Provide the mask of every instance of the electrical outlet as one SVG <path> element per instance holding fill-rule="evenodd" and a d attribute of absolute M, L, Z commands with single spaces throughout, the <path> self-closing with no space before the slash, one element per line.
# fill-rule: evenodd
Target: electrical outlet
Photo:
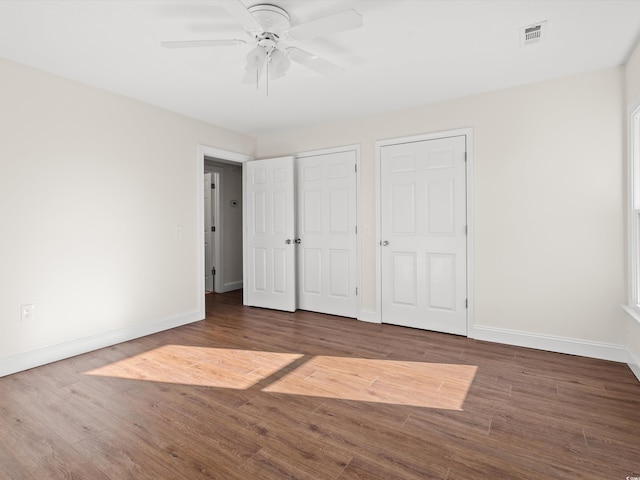
<path fill-rule="evenodd" d="M 21 306 L 21 320 L 24 321 L 31 321 L 35 319 L 35 304 L 27 304 Z"/>

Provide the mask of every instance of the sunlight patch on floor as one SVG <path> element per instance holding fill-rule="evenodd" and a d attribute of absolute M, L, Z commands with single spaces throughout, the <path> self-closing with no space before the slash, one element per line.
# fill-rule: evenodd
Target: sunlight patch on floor
<path fill-rule="evenodd" d="M 127 379 L 235 389 L 246 389 L 275 373 L 303 356 L 299 354 L 266 352 L 234 349 L 214 348 L 177 345 L 167 345 L 85 372 L 88 375 L 103 376 Z"/>
<path fill-rule="evenodd" d="M 248 389 L 261 382 L 268 384 L 261 389 L 265 392 L 329 398 L 454 410 L 461 410 L 478 367 L 471 365 L 448 364 L 327 356 L 306 356 L 302 354 L 284 353 L 176 345 L 167 345 L 85 372 L 88 375 L 157 382 L 235 389 Z M 300 363 L 291 371 L 270 381 L 269 377 L 279 372 L 296 361 Z"/>
<path fill-rule="evenodd" d="M 468 391 L 475 376 L 477 367 L 471 365 L 439 364 L 431 363 L 322 356 L 316 356 L 290 373 L 266 387 L 264 391 L 288 394 L 325 397 L 370 402 L 397 404 L 442 409 L 461 410 Z"/>

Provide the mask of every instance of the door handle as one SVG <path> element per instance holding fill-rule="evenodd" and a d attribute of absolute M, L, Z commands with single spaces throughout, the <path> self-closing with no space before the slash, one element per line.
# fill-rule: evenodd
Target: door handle
<path fill-rule="evenodd" d="M 301 244 L 302 240 L 299 238 L 298 238 L 294 240 L 294 243 L 297 244 Z"/>
<path fill-rule="evenodd" d="M 291 244 L 292 242 L 292 240 L 290 239 L 286 239 L 285 242 L 287 244 Z"/>
<path fill-rule="evenodd" d="M 380 242 L 380 245 L 384 247 L 384 246 L 388 246 L 390 243 L 389 241 L 385 240 Z"/>

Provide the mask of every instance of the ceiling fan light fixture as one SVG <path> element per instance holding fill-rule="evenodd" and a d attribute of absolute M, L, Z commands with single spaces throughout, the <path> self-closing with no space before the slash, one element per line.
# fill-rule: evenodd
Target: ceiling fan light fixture
<path fill-rule="evenodd" d="M 264 64 L 267 57 L 267 52 L 262 46 L 258 45 L 248 53 L 246 58 L 247 60 L 246 70 L 256 70 L 261 69 Z"/>
<path fill-rule="evenodd" d="M 269 56 L 270 60 L 269 69 L 269 74 L 272 79 L 283 77 L 289 69 L 291 65 L 291 62 L 286 53 L 279 49 L 274 49 Z"/>

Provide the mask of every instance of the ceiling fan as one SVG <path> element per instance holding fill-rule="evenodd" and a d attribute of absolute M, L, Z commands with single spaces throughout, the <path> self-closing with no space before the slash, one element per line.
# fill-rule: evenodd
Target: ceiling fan
<path fill-rule="evenodd" d="M 243 83 L 258 84 L 264 69 L 267 68 L 267 83 L 269 78 L 274 79 L 284 76 L 291 66 L 291 61 L 301 64 L 322 75 L 333 75 L 343 71 L 340 67 L 309 52 L 294 46 L 286 46 L 287 41 L 307 39 L 362 27 L 363 23 L 361 15 L 354 10 L 346 10 L 301 24 L 291 25 L 289 15 L 283 8 L 270 4 L 259 4 L 246 8 L 240 0 L 229 0 L 224 3 L 224 7 L 244 28 L 251 39 L 247 41 L 240 39 L 228 39 L 169 41 L 161 42 L 162 46 L 168 48 L 183 48 L 228 46 L 250 44 L 256 45 L 247 55 L 247 59 Z"/>

